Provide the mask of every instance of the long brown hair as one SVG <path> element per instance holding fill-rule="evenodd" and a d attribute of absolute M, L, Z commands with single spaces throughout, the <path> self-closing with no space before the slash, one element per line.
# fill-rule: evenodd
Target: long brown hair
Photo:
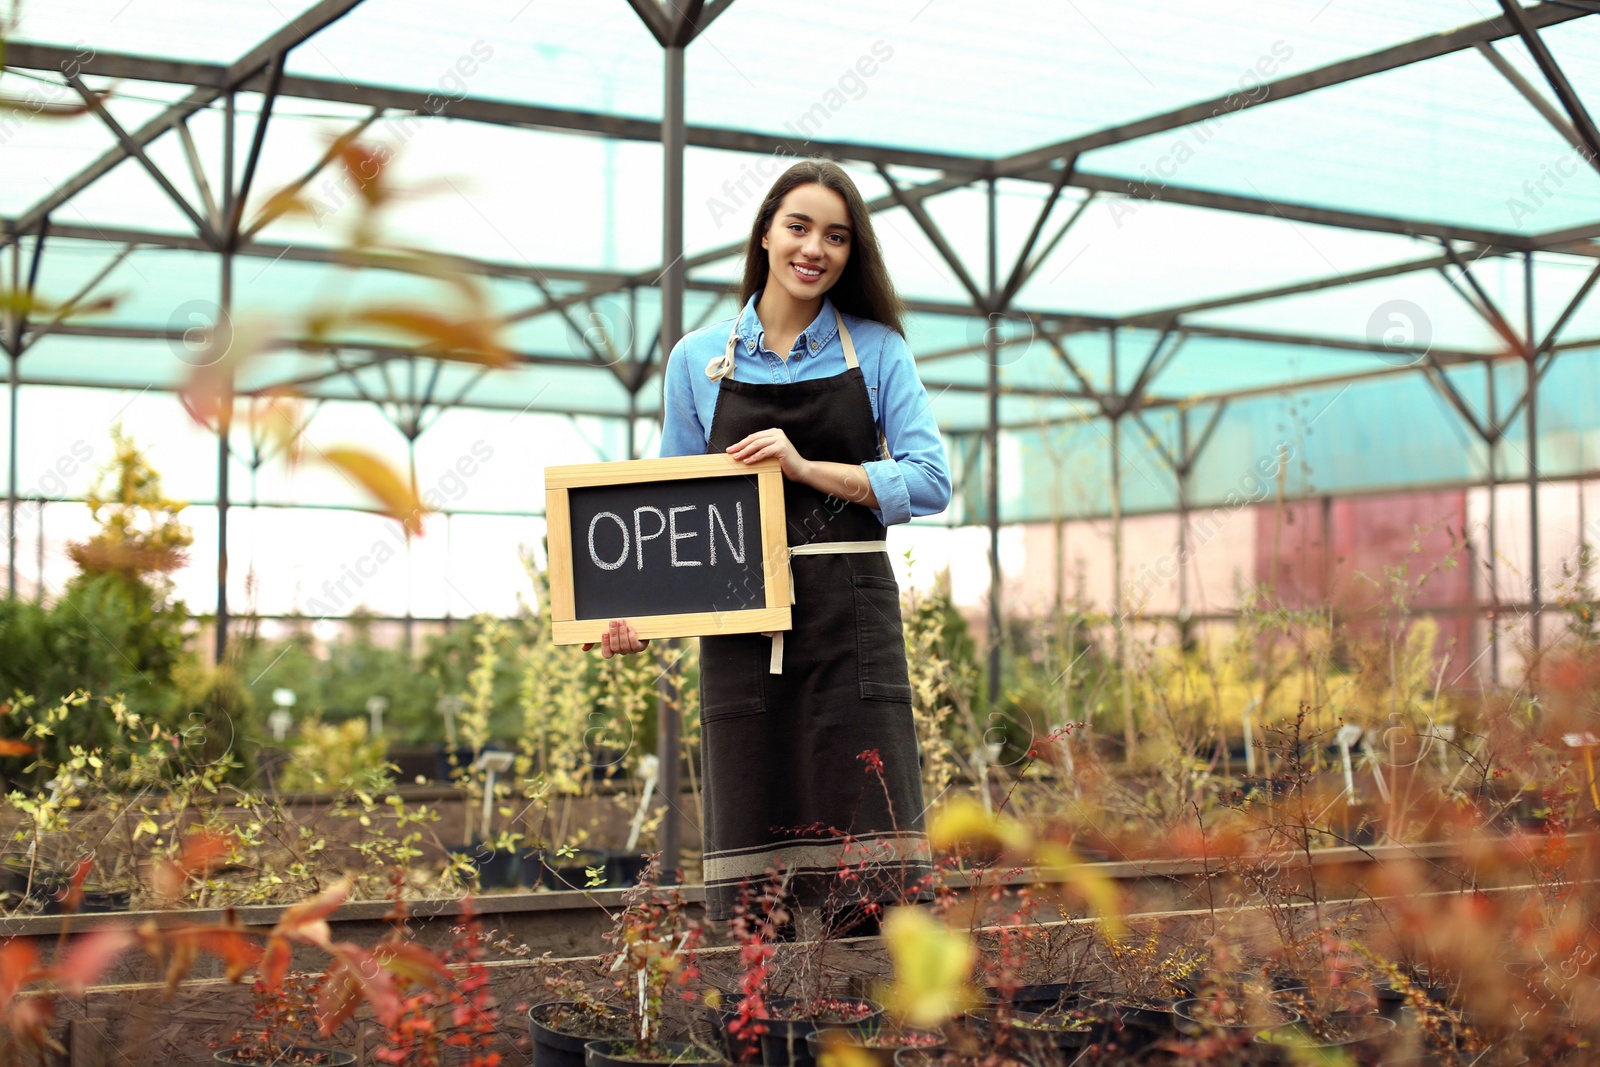
<path fill-rule="evenodd" d="M 814 183 L 838 193 L 846 203 L 852 234 L 850 255 L 838 280 L 826 293 L 839 312 L 883 323 L 904 336 L 904 307 L 887 273 L 881 250 L 871 224 L 869 211 L 853 180 L 839 165 L 828 159 L 805 159 L 794 164 L 778 178 L 761 203 L 745 249 L 745 269 L 737 294 L 741 308 L 767 284 L 769 275 L 768 256 L 761 243 L 786 195 L 795 187 Z"/>

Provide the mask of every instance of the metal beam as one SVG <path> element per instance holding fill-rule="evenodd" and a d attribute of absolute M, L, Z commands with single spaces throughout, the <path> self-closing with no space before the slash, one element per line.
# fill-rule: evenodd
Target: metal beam
<path fill-rule="evenodd" d="M 1544 357 L 1533 379 L 1534 386 L 1538 385 L 1553 364 L 1558 350 L 1557 338 L 1600 279 L 1600 265 L 1597 265 L 1574 295 L 1533 353 L 1529 359 L 1537 359 L 1540 355 Z M 1526 390 L 1508 412 L 1502 421 L 1507 424 L 1514 420 L 1528 400 L 1529 394 Z"/>
<path fill-rule="evenodd" d="M 214 244 L 218 241 L 216 232 L 205 218 L 200 215 L 145 152 L 142 145 L 135 141 L 107 110 L 99 94 L 89 89 L 77 74 L 69 74 L 66 80 L 115 137 L 125 155 L 134 158 L 146 171 L 164 193 L 194 225 L 202 237 Z"/>
<path fill-rule="evenodd" d="M 443 111 L 437 111 L 436 91 L 286 74 L 278 91 L 281 97 L 381 108 L 424 116 L 445 115 L 453 119 L 523 128 L 590 133 L 621 140 L 659 143 L 660 122 L 594 111 L 548 107 L 498 99 L 470 96 L 451 101 Z M 966 182 L 975 180 L 990 168 L 990 159 L 966 154 L 789 137 L 767 132 L 685 125 L 686 145 L 767 155 L 779 150 L 895 164 L 967 174 Z M 228 68 L 214 64 L 180 63 L 102 51 L 86 61 L 71 48 L 24 42 L 7 42 L 6 67 L 55 71 L 65 60 L 80 63 L 85 74 L 191 85 L 221 93 L 228 85 Z M 268 79 L 258 71 L 231 86 L 241 92 L 265 92 Z"/>
<path fill-rule="evenodd" d="M 627 0 L 629 5 L 662 47 L 667 47 L 670 43 L 672 29 L 668 24 L 666 14 L 658 0 Z"/>
<path fill-rule="evenodd" d="M 22 336 L 17 338 L 18 354 L 50 334 L 59 330 L 66 320 L 97 286 L 130 255 L 136 246 L 127 245 L 109 262 L 98 271 L 68 300 L 61 304 L 52 319 L 36 331 L 30 332 L 25 317 L 19 323 L 23 331 Z M 42 232 L 40 244 L 36 246 L 33 264 L 33 273 L 30 277 L 28 293 L 31 297 L 38 266 L 43 234 Z"/>
<path fill-rule="evenodd" d="M 213 231 L 220 231 L 224 224 L 221 214 L 187 121 L 179 123 L 176 128 L 192 178 L 200 194 L 207 218 Z"/>
<path fill-rule="evenodd" d="M 1087 172 L 1080 169 L 1070 183 L 1082 188 L 1123 194 L 1133 199 L 1165 202 L 1252 215 L 1281 218 L 1288 221 L 1350 229 L 1475 243 L 1516 251 L 1539 250 L 1538 238 L 1514 233 L 1426 220 L 1333 209 L 1278 199 L 1268 200 L 1169 184 L 1154 189 L 1123 177 Z"/>
<path fill-rule="evenodd" d="M 1002 568 L 1000 553 L 999 435 L 1000 431 L 999 378 L 999 342 L 993 328 L 984 332 L 987 365 L 986 392 L 987 428 L 985 434 L 985 518 L 988 534 L 989 585 L 987 611 L 987 699 L 991 710 L 999 707 L 1004 633 L 1002 619 Z M 993 309 L 998 278 L 998 212 L 996 182 L 991 178 L 986 181 L 986 290 L 979 292 L 917 201 L 905 202 L 960 276 L 980 308 Z M 898 187 L 880 165 L 880 173 L 898 195 Z"/>
<path fill-rule="evenodd" d="M 84 323 L 63 323 L 51 331 L 60 335 L 92 338 L 158 341 L 178 341 L 183 339 L 183 331 L 154 327 L 128 326 L 112 326 Z M 385 360 L 418 355 L 417 349 L 399 346 L 368 343 L 357 340 L 337 342 L 296 339 L 279 342 L 284 347 L 304 352 L 327 354 L 343 350 L 373 353 Z M 537 353 L 512 351 L 512 361 L 518 365 L 559 367 L 569 369 L 594 368 L 595 364 L 588 360 Z M 316 376 L 258 387 L 245 393 L 262 393 L 281 385 L 291 385 L 319 380 Z"/>
<path fill-rule="evenodd" d="M 701 31 L 700 19 L 703 13 L 705 0 L 667 0 L 675 10 L 675 15 L 668 15 L 671 46 L 682 49 L 687 47 Z"/>
<path fill-rule="evenodd" d="M 992 311 L 993 288 L 985 292 L 979 288 L 952 247 L 948 244 L 941 231 L 928 214 L 918 198 L 907 197 L 899 184 L 880 162 L 876 167 L 882 179 L 888 186 L 897 204 L 909 212 L 972 298 L 974 307 L 983 313 Z"/>
<path fill-rule="evenodd" d="M 1423 370 L 1429 382 L 1455 409 L 1481 439 L 1487 442 L 1491 431 L 1471 409 L 1464 398 L 1445 374 L 1442 368 L 1432 354 L 1428 353 L 1424 358 Z"/>
<path fill-rule="evenodd" d="M 281 84 L 287 53 L 280 53 L 272 57 L 267 87 L 257 118 L 243 174 L 233 200 L 232 211 L 227 223 L 227 230 L 224 236 L 227 248 L 231 250 L 238 244 L 242 219 L 254 181 L 264 140 Z M 224 176 L 226 182 L 231 182 L 234 176 L 230 173 Z"/>
<path fill-rule="evenodd" d="M 1082 212 L 1092 194 L 1071 213 L 1065 224 L 1038 259 L 1030 264 L 1029 259 L 1048 218 L 1054 207 L 1065 184 L 1074 168 L 1075 160 L 1068 160 L 1060 169 L 1058 179 L 1052 184 L 1045 202 L 1041 207 L 1034 223 L 1017 256 L 1013 268 L 996 301 L 997 309 L 1003 309 L 1009 306 L 1016 293 L 1032 274 L 1038 263 L 1043 260 Z"/>
<path fill-rule="evenodd" d="M 1500 0 L 1503 9 L 1570 118 L 1573 128 L 1591 160 L 1600 155 L 1600 132 L 1582 102 L 1539 35 L 1535 22 L 1516 0 Z"/>
<path fill-rule="evenodd" d="M 21 384 L 65 388 L 101 388 L 119 391 L 136 392 L 142 391 L 177 394 L 182 390 L 182 383 L 153 384 L 147 380 L 109 380 L 87 383 L 82 381 L 41 376 L 30 376 L 21 379 Z M 543 407 L 510 403 L 481 402 L 475 401 L 472 405 L 473 410 L 587 416 L 599 418 L 623 418 L 623 411 L 598 407 L 571 405 L 563 402 L 559 407 Z M 359 398 L 345 397 L 315 397 L 311 399 L 326 401 L 363 402 Z M 242 397 L 261 395 L 254 392 L 239 391 L 235 396 Z"/>
<path fill-rule="evenodd" d="M 342 17 L 359 4 L 362 0 L 322 0 L 280 28 L 234 63 L 222 69 L 215 83 L 195 90 L 129 135 L 131 142 L 142 148 L 259 72 L 274 55 L 279 55 Z M 99 179 L 129 156 L 120 144 L 56 187 L 55 191 L 22 214 L 17 220 L 15 232 L 33 233 L 45 217 Z M 7 43 L 6 66 L 14 66 L 29 56 L 29 50 L 41 47 Z M 82 73 L 98 73 L 92 64 L 79 67 Z M 50 66 L 58 69 L 61 59 L 57 58 Z"/>
<path fill-rule="evenodd" d="M 1519 347 L 1524 358 L 1531 358 L 1531 352 L 1528 348 L 1532 337 L 1523 337 L 1511 325 L 1465 263 L 1446 240 L 1444 246 L 1447 255 L 1468 283 L 1476 295 L 1478 303 L 1474 305 L 1507 344 Z M 1441 273 L 1449 280 L 1448 274 L 1441 268 Z M 1531 259 L 1527 259 L 1529 265 L 1527 269 L 1531 272 Z M 1525 258 L 1532 255 L 1528 253 Z"/>
<path fill-rule="evenodd" d="M 1142 183 L 1111 175 L 1075 172 L 1066 184 L 1075 187 L 1213 209 L 1284 218 L 1314 224 L 1479 243 L 1517 251 L 1548 247 L 1539 237 L 1424 220 L 1349 211 L 1221 193 L 1168 184 L 1155 191 Z M 578 130 L 621 139 L 660 142 L 660 123 L 600 113 L 558 109 L 469 97 L 449 105 L 452 118 L 538 128 Z M 812 140 L 803 145 L 808 153 L 886 165 L 898 164 L 945 171 L 948 175 L 922 195 L 932 195 L 1006 169 L 1000 163 L 978 156 Z M 279 94 L 427 114 L 427 91 L 354 84 L 338 80 L 284 77 Z M 760 154 L 797 150 L 795 139 L 762 132 L 685 126 L 687 145 Z M 1009 172 L 1006 176 L 1053 185 L 1062 171 L 1050 162 Z M 36 59 L 50 58 L 55 52 L 41 46 L 17 45 L 17 49 L 34 49 Z M 265 88 L 265 78 L 246 79 L 245 87 Z M 1565 12 L 1557 21 L 1576 16 Z"/>
<path fill-rule="evenodd" d="M 1127 325 L 1147 325 L 1153 323 L 1163 323 L 1182 316 L 1313 292 L 1441 267 L 1451 262 L 1447 256 L 1441 255 L 1355 272 L 1339 273 L 1306 281 L 1248 291 L 1227 296 L 1182 304 L 1121 317 L 1121 322 Z M 1477 255 L 1486 254 L 1480 248 Z"/>
<path fill-rule="evenodd" d="M 506 322 L 522 321 L 544 313 L 555 313 L 593 298 L 595 288 L 611 286 L 621 289 L 640 283 L 626 275 L 610 272 L 453 258 L 452 266 L 465 272 L 529 281 L 540 278 L 583 283 L 592 288 L 506 315 Z M 1145 312 L 1122 318 L 1016 308 L 1015 315 L 1028 317 L 1040 328 L 1069 333 L 1106 328 L 1111 325 L 1148 326 L 1156 319 L 1191 309 L 1202 310 L 1227 305 L 1220 301 Z M 55 223 L 51 231 L 58 239 L 107 241 L 164 249 L 203 251 L 207 248 L 196 236 L 117 228 Z M 1187 323 L 1179 325 L 1189 335 L 1391 354 L 1393 350 L 1370 342 Z M 343 261 L 339 249 L 263 242 L 246 242 L 237 247 L 235 254 L 268 260 L 333 264 Z M 969 317 L 974 313 L 969 304 L 908 298 L 907 307 L 915 313 Z M 1333 287 L 1333 279 L 1321 279 L 1299 285 L 1239 295 L 1225 299 L 1242 304 L 1294 292 Z M 1425 269 L 1449 262 L 1447 257 L 1435 257 L 1348 276 L 1354 281 Z M 1433 350 L 1445 364 L 1475 361 L 1492 353 L 1435 346 Z M 686 290 L 721 294 L 727 289 L 723 283 L 688 280 Z M 149 330 L 110 331 L 80 335 L 150 337 Z M 919 355 L 919 362 L 930 362 L 976 348 Z M 382 260 L 371 265 L 383 270 Z"/>
<path fill-rule="evenodd" d="M 1478 44 L 1477 49 L 1504 78 L 1509 82 L 1584 159 L 1597 169 L 1600 169 L 1600 159 L 1587 149 L 1581 137 L 1563 114 L 1557 109 L 1497 50 L 1487 42 Z"/>

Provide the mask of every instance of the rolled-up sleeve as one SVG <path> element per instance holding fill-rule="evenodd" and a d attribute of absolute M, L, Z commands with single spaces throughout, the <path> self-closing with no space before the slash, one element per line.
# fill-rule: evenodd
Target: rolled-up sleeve
<path fill-rule="evenodd" d="M 708 436 L 701 423 L 696 407 L 692 381 L 689 372 L 685 338 L 679 341 L 670 354 L 664 377 L 660 454 L 663 458 L 701 454 L 705 452 Z"/>
<path fill-rule="evenodd" d="M 951 481 L 946 454 L 928 394 L 916 371 L 914 359 L 904 338 L 891 329 L 885 331 L 884 345 L 878 361 L 879 419 L 892 458 L 868 462 L 863 465 L 879 504 L 874 513 L 886 526 L 902 523 L 915 516 L 934 515 L 947 509 L 951 496 Z"/>

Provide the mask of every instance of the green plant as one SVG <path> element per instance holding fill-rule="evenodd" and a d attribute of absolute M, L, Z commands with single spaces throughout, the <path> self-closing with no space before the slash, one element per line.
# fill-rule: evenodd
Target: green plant
<path fill-rule="evenodd" d="M 367 723 L 359 718 L 335 724 L 312 719 L 302 723 L 288 763 L 278 782 L 279 790 L 286 792 L 382 792 L 393 787 L 392 768 L 385 760 L 385 745 L 381 738 L 369 738 Z"/>

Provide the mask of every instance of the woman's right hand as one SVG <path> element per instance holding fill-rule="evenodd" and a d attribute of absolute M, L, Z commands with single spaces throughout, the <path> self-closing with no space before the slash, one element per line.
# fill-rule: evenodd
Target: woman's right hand
<path fill-rule="evenodd" d="M 603 658 L 610 658 L 615 655 L 625 655 L 639 653 L 649 644 L 649 640 L 639 638 L 630 623 L 625 620 L 611 620 L 608 629 L 603 633 L 599 642 Z M 597 642 L 589 642 L 582 645 L 582 650 L 586 652 L 594 648 Z"/>

